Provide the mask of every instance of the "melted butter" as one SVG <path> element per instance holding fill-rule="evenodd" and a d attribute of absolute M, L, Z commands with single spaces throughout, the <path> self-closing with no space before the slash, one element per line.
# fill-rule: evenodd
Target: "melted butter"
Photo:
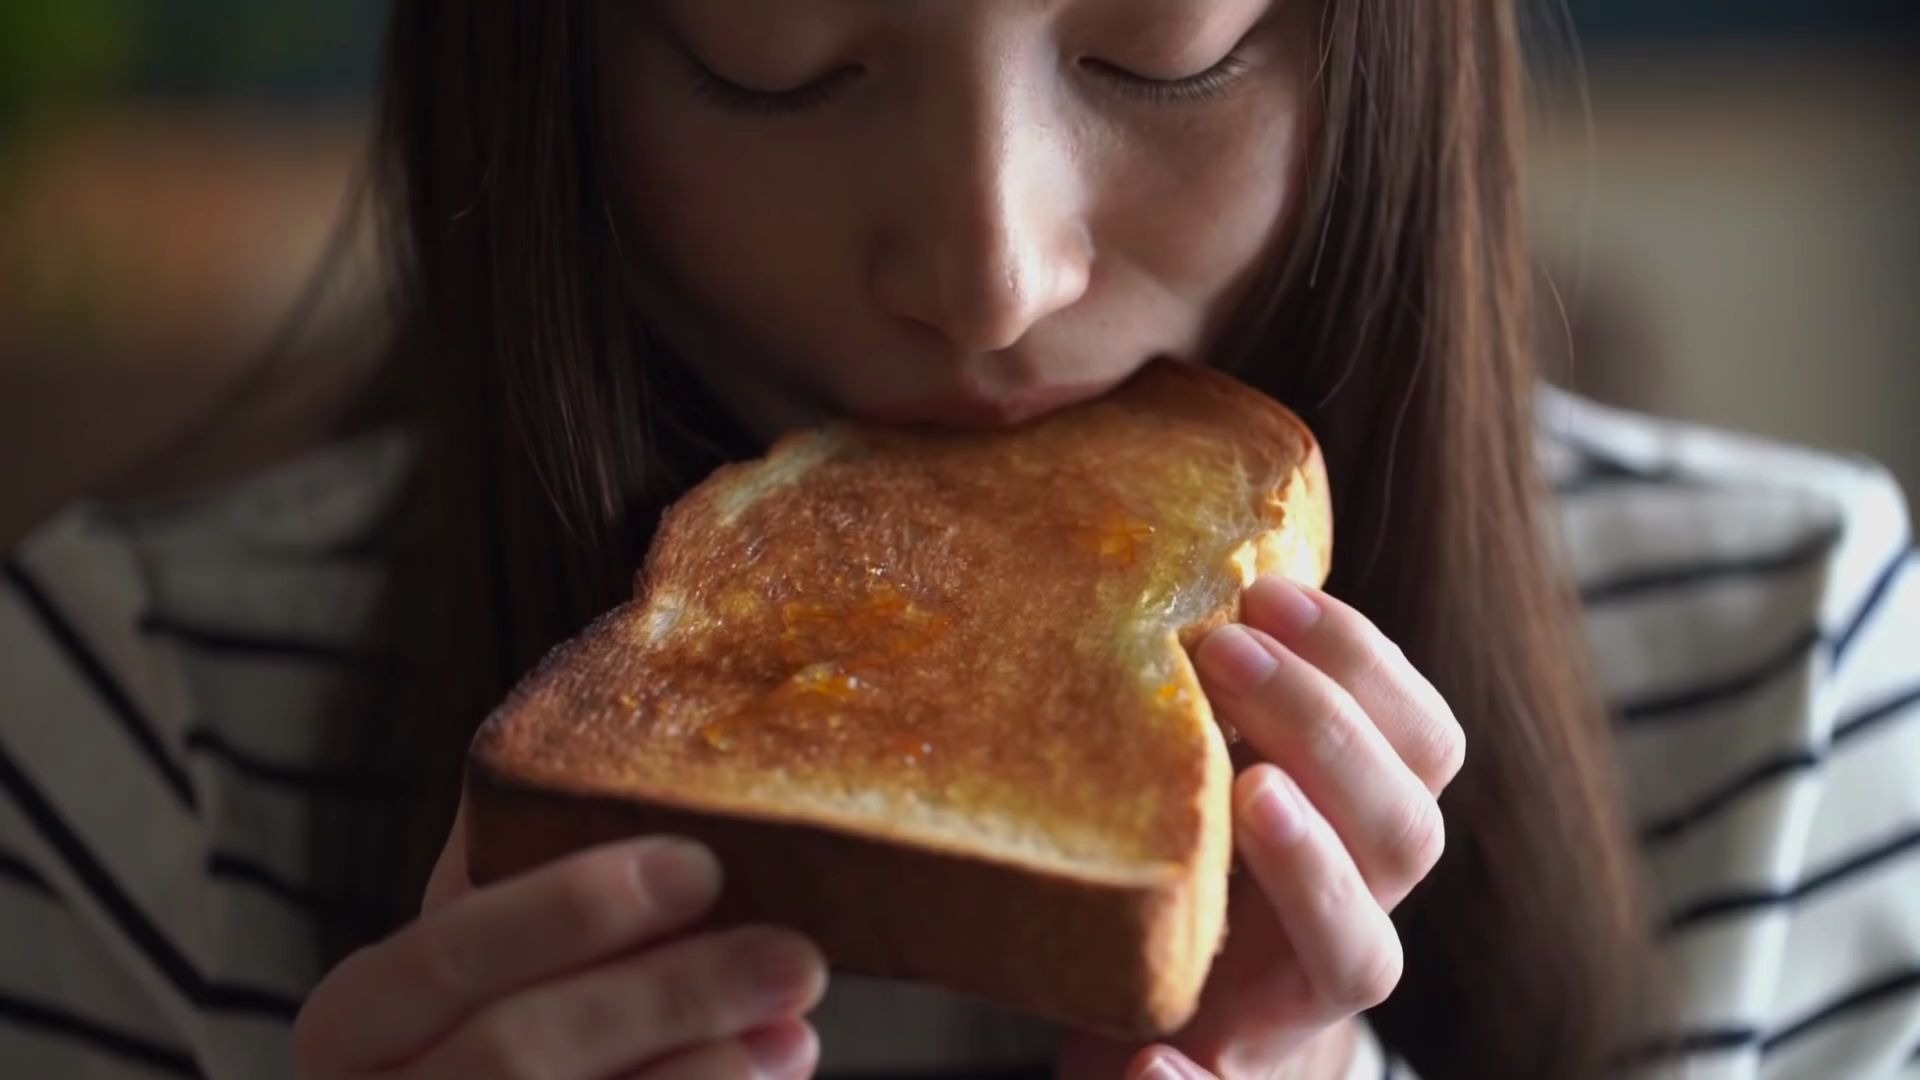
<path fill-rule="evenodd" d="M 796 600 L 779 605 L 780 656 L 794 668 L 792 673 L 737 712 L 705 725 L 696 735 L 709 750 L 724 753 L 738 749 L 744 739 L 759 736 L 835 739 L 845 734 L 853 717 L 870 713 L 884 702 L 873 674 L 935 647 L 951 629 L 951 617 L 930 612 L 916 603 L 905 591 L 871 573 L 863 594 L 847 600 Z M 908 765 L 920 764 L 933 752 L 932 744 L 916 734 L 900 734 L 887 739 L 884 752 Z"/>
<path fill-rule="evenodd" d="M 1110 500 L 1103 508 L 1097 520 L 1082 525 L 1078 539 L 1082 547 L 1091 551 L 1105 564 L 1132 567 L 1141 562 L 1146 544 L 1156 531 L 1152 524 L 1130 513 L 1116 501 Z"/>
<path fill-rule="evenodd" d="M 900 661 L 931 648 L 950 628 L 951 618 L 926 611 L 899 588 L 883 580 L 855 600 L 839 602 L 808 600 L 787 602 L 780 607 L 781 643 L 789 662 L 807 663 L 823 656 L 840 655 L 851 661 Z"/>
<path fill-rule="evenodd" d="M 1055 488 L 1050 506 L 1035 519 L 1049 532 L 1029 539 L 1032 564 L 1043 569 L 1029 594 L 1000 601 L 999 610 L 1020 611 L 1024 602 L 1053 604 L 1038 616 L 1043 629 L 1058 611 L 1084 604 L 1087 613 L 1133 612 L 1131 618 L 1088 618 L 1084 633 L 1069 630 L 1072 647 L 1125 665 L 1144 681 L 1155 710 L 1182 711 L 1194 705 L 1177 657 L 1167 655 L 1168 634 L 1216 609 L 1240 583 L 1227 556 L 1265 524 L 1243 461 L 1215 454 L 1164 454 L 1145 461 L 1105 461 L 1092 477 Z M 955 624 L 973 607 L 946 610 L 947 602 L 915 591 L 929 586 L 913 560 L 890 546 L 860 553 L 814 587 L 769 601 L 766 589 L 738 590 L 720 605 L 736 616 L 743 597 L 753 595 L 774 666 L 751 697 L 695 732 L 695 743 L 714 753 L 782 761 L 828 749 L 938 778 L 947 799 L 959 798 L 948 775 L 953 762 L 936 758 L 929 732 L 900 712 L 896 694 L 914 694 L 919 671 L 949 667 L 954 650 L 971 655 L 976 634 L 996 641 L 1011 628 Z M 1125 490 L 1112 483 L 1110 474 L 1126 474 Z M 953 585 L 931 586 L 945 597 Z M 954 749 L 966 761 L 969 747 Z"/>
<path fill-rule="evenodd" d="M 817 663 L 801 668 L 769 696 L 774 698 L 823 699 L 830 702 L 845 702 L 853 700 L 871 687 L 869 683 L 831 663 Z"/>
<path fill-rule="evenodd" d="M 731 750 L 736 743 L 741 727 L 741 718 L 737 715 L 703 725 L 697 734 L 702 743 L 711 749 L 723 753 Z"/>

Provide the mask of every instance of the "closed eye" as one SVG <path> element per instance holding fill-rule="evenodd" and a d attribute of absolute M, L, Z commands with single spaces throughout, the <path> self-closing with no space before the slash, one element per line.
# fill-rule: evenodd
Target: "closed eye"
<path fill-rule="evenodd" d="M 1081 61 L 1082 66 L 1100 77 L 1122 93 L 1156 104 L 1168 104 L 1213 99 L 1227 92 L 1252 65 L 1236 50 L 1208 69 L 1192 75 L 1169 79 L 1146 76 L 1106 61 L 1090 58 Z"/>
<path fill-rule="evenodd" d="M 859 65 L 842 66 L 797 86 L 772 90 L 746 86 L 718 74 L 687 46 L 674 41 L 674 51 L 680 55 L 694 92 L 706 101 L 728 110 L 763 116 L 789 115 L 808 111 L 823 106 L 866 73 Z"/>

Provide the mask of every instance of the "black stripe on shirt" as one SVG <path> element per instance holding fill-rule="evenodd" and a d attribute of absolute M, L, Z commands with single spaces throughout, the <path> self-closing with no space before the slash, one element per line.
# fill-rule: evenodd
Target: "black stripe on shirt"
<path fill-rule="evenodd" d="M 1908 712 L 1920 703 L 1920 686 L 1842 720 L 1835 726 L 1828 749 L 1807 748 L 1783 752 L 1762 762 L 1686 808 L 1643 826 L 1640 834 L 1643 844 L 1654 845 L 1669 842 L 1709 820 L 1744 797 L 1787 775 L 1809 771 L 1822 765 L 1834 750 L 1854 738 L 1901 717 L 1920 718 L 1920 711 Z"/>
<path fill-rule="evenodd" d="M 1769 1054 L 1818 1030 L 1833 1021 L 1889 1000 L 1920 991 L 1920 969 L 1908 969 L 1878 977 L 1865 985 L 1844 993 L 1832 1001 L 1816 1008 L 1807 1015 L 1763 1036 L 1757 1029 L 1746 1027 L 1707 1028 L 1681 1032 L 1652 1041 L 1624 1057 L 1623 1064 L 1649 1064 L 1661 1060 L 1726 1052 L 1755 1047 L 1763 1054 Z"/>
<path fill-rule="evenodd" d="M 1835 726 L 1834 742 L 1838 743 L 1901 717 L 1910 709 L 1920 705 L 1920 686 L 1896 694 L 1887 700 L 1843 720 Z"/>
<path fill-rule="evenodd" d="M 235 746 L 216 730 L 205 727 L 196 727 L 187 733 L 186 744 L 189 751 L 206 754 L 220 760 L 236 772 L 267 785 L 289 788 L 305 794 L 358 798 L 397 798 L 401 790 L 397 784 L 346 772 L 333 772 L 270 761 Z"/>
<path fill-rule="evenodd" d="M 168 638 L 196 651 L 245 659 L 267 659 L 330 665 L 355 670 L 377 672 L 392 667 L 388 658 L 342 643 L 187 622 L 155 613 L 146 613 L 139 618 L 139 630 L 149 635 Z"/>
<path fill-rule="evenodd" d="M 1757 910 L 1794 905 L 1888 861 L 1920 850 L 1920 827 L 1843 859 L 1786 890 L 1753 890 L 1727 894 L 1695 902 L 1672 916 L 1668 928 L 1670 932 L 1677 932 L 1719 917 Z"/>
<path fill-rule="evenodd" d="M 1626 1066 L 1645 1065 L 1674 1058 L 1724 1053 L 1744 1049 L 1761 1041 L 1759 1030 L 1748 1027 L 1698 1028 L 1677 1032 L 1652 1039 L 1627 1053 L 1619 1055 L 1619 1064 Z"/>
<path fill-rule="evenodd" d="M 104 1023 L 40 1002 L 31 1001 L 0 991 L 0 1019 L 81 1044 L 89 1050 L 137 1063 L 160 1072 L 187 1077 L 200 1077 L 205 1075 L 185 1051 L 118 1030 Z"/>
<path fill-rule="evenodd" d="M 1710 794 L 1702 797 L 1685 809 L 1642 827 L 1639 838 L 1644 845 L 1657 845 L 1672 841 L 1768 783 L 1788 775 L 1815 769 L 1826 760 L 1826 755 L 1812 750 L 1788 751 L 1763 761 Z"/>
<path fill-rule="evenodd" d="M 1842 659 L 1891 592 L 1893 586 L 1907 566 L 1913 559 L 1917 549 L 1909 544 L 1903 546 L 1877 576 L 1854 616 L 1834 638 L 1831 645 L 1833 659 L 1836 664 Z"/>
<path fill-rule="evenodd" d="M 0 746 L 0 789 L 9 793 L 40 837 L 57 851 L 91 897 L 119 929 L 180 994 L 199 1008 L 290 1020 L 298 1012 L 298 1000 L 274 990 L 206 978 L 135 904 L 14 760 Z"/>
<path fill-rule="evenodd" d="M 57 895 L 52 885 L 30 864 L 8 852 L 0 851 L 0 879 L 12 881 L 37 894 L 51 897 Z"/>
<path fill-rule="evenodd" d="M 1840 535 L 1834 531 L 1823 531 L 1812 535 L 1782 550 L 1738 558 L 1724 558 L 1633 570 L 1583 584 L 1580 591 L 1583 602 L 1590 606 L 1623 600 L 1641 595 L 1691 587 L 1712 582 L 1768 576 L 1794 571 L 1817 563 L 1831 553 Z"/>
<path fill-rule="evenodd" d="M 1618 714 L 1624 723 L 1634 724 L 1681 719 L 1705 707 L 1753 692 L 1805 662 L 1821 639 L 1819 630 L 1809 627 L 1772 655 L 1766 657 L 1752 668 L 1714 681 L 1674 691 L 1666 691 L 1620 702 L 1616 706 Z"/>
<path fill-rule="evenodd" d="M 1810 1014 L 1767 1036 L 1761 1043 L 1762 1053 L 1769 1053 L 1810 1034 L 1831 1022 L 1863 1009 L 1894 999 L 1920 992 L 1920 969 L 1908 969 L 1883 976 L 1817 1009 Z"/>
<path fill-rule="evenodd" d="M 90 685 L 179 802 L 190 810 L 197 810 L 197 798 L 185 769 L 169 756 L 153 726 L 98 655 L 88 645 L 47 594 L 16 559 L 7 558 L 3 574 L 25 601 L 46 633 L 67 658 L 73 669 Z"/>

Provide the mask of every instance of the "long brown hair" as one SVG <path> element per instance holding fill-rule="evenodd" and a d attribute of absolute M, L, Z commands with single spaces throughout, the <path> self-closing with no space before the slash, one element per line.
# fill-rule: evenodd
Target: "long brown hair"
<path fill-rule="evenodd" d="M 1521 61 L 1512 0 L 1326 0 L 1317 90 L 1325 110 L 1297 241 L 1249 306 L 1218 362 L 1297 409 L 1324 438 L 1343 542 L 1329 587 L 1372 617 L 1446 694 L 1470 734 L 1468 766 L 1444 798 L 1451 846 L 1436 873 L 1395 916 L 1408 956 L 1404 983 L 1372 1022 L 1424 1076 L 1594 1076 L 1630 1037 L 1649 952 L 1635 866 L 1614 782 L 1607 732 L 1586 668 L 1573 597 L 1550 551 L 1532 449 L 1529 273 L 1520 212 Z M 425 437 L 416 516 L 432 557 L 396 588 L 395 618 L 427 666 L 360 754 L 415 779 L 407 820 L 326 828 L 322 857 L 414 895 L 455 804 L 464 743 L 486 710 L 541 653 L 626 594 L 660 508 L 719 461 L 753 451 L 632 312 L 608 182 L 594 0 L 395 0 L 392 12 L 379 146 L 404 309 L 398 349 Z"/>

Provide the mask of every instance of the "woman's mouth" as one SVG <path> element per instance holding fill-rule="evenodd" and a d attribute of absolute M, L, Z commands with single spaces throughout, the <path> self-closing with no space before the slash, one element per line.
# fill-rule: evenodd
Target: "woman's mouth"
<path fill-rule="evenodd" d="M 901 425 L 925 425 L 965 429 L 1013 426 L 1103 395 L 1124 379 L 1110 379 L 1097 382 L 1031 385 L 1003 388 L 971 386 L 902 403 L 878 406 L 860 410 L 862 417 L 883 423 Z"/>

